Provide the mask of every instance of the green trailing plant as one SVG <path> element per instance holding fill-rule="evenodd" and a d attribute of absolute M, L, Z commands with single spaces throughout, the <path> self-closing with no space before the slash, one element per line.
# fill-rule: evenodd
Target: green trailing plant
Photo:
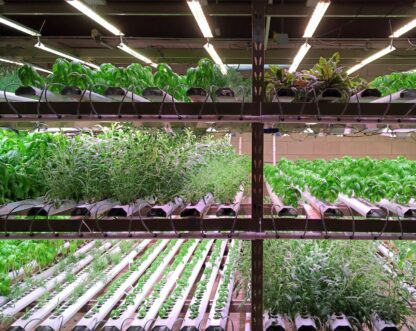
<path fill-rule="evenodd" d="M 385 96 L 397 92 L 403 89 L 416 89 L 416 72 L 412 71 L 408 72 L 394 72 L 390 74 L 382 76 L 377 77 L 372 81 L 370 83 L 370 87 L 378 89 L 384 97 Z"/>
<path fill-rule="evenodd" d="M 323 322 L 328 321 L 328 317 L 334 313 L 343 313 L 358 323 L 359 330 L 365 324 L 371 328 L 371 315 L 376 313 L 383 319 L 392 321 L 397 324 L 405 323 L 408 317 L 414 315 L 407 301 L 409 294 L 403 287 L 401 281 L 392 274 L 385 272 L 382 261 L 376 255 L 376 246 L 371 242 L 356 242 L 352 244 L 347 241 L 266 241 L 264 249 L 264 308 L 273 314 L 285 314 L 293 319 L 297 313 L 304 314 L 309 314 Z M 244 242 L 243 257 L 239 265 L 240 287 L 249 299 L 250 290 L 249 286 L 250 274 L 249 264 L 250 245 Z"/>

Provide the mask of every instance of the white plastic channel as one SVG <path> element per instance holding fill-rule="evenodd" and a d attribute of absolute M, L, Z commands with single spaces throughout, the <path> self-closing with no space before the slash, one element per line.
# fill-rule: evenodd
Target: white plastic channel
<path fill-rule="evenodd" d="M 187 327 L 192 327 L 199 328 L 200 323 L 204 318 L 205 313 L 207 310 L 209 303 L 209 299 L 216 280 L 227 243 L 227 240 L 222 240 L 221 246 L 220 253 L 218 257 L 214 262 L 212 267 L 212 271 L 209 277 L 208 284 L 207 282 L 206 290 L 203 295 L 200 301 L 198 316 L 194 319 L 190 319 L 191 313 L 190 308 L 186 313 L 184 320 L 180 329 Z M 194 296 L 191 301 L 190 305 L 194 304 L 198 298 Z M 201 282 L 203 279 L 201 277 Z"/>
<path fill-rule="evenodd" d="M 228 296 L 227 301 L 225 305 L 221 311 L 221 318 L 217 319 L 214 317 L 216 312 L 216 303 L 219 296 L 219 292 L 218 290 L 224 281 L 224 277 L 223 274 L 218 286 L 217 291 L 209 315 L 207 324 L 206 329 L 210 328 L 214 330 L 226 330 L 226 326 L 228 321 L 229 311 L 234 287 L 235 279 L 235 268 L 231 274 L 231 275 L 228 287 Z M 229 264 L 232 263 L 230 255 L 230 251 L 232 250 L 235 245 L 240 245 L 234 240 L 231 243 L 228 257 L 225 265 L 224 270 L 225 271 Z"/>
<path fill-rule="evenodd" d="M 43 286 L 30 289 L 26 292 L 20 297 L 16 299 L 9 302 L 0 309 L 0 316 L 9 317 L 14 315 L 42 296 L 45 293 L 49 291 L 57 285 L 63 282 L 68 272 L 74 274 L 76 273 L 93 261 L 94 257 L 94 254 L 90 254 L 78 262 L 74 264 L 70 270 L 64 271 L 60 273 L 56 276 L 45 279 Z M 109 249 L 113 245 L 108 242 L 96 250 L 99 252 Z"/>
<path fill-rule="evenodd" d="M 96 314 L 92 314 L 87 318 L 85 315 L 77 324 L 77 326 L 83 326 L 90 330 L 94 330 L 97 325 L 101 321 L 110 313 L 113 308 L 125 294 L 129 288 L 133 286 L 133 285 L 141 276 L 151 264 L 154 260 L 166 246 L 168 242 L 167 240 L 163 240 L 148 257 L 140 266 L 137 270 L 132 273 L 128 278 L 114 293 L 105 303 Z"/>
<path fill-rule="evenodd" d="M 194 251 L 199 243 L 199 239 L 192 244 L 187 253 L 183 258 L 181 262 L 176 268 L 170 275 L 169 278 L 163 287 L 162 287 L 157 299 L 153 303 L 143 319 L 137 315 L 130 325 L 131 326 L 138 326 L 142 327 L 146 331 L 150 330 L 152 323 L 150 322 L 156 318 L 160 308 L 175 285 L 185 267 L 187 263 L 190 259 Z"/>
<path fill-rule="evenodd" d="M 143 291 L 139 292 L 133 300 L 134 304 L 129 305 L 125 311 L 116 319 L 109 318 L 105 325 L 104 324 L 103 330 L 112 328 L 120 330 L 128 325 L 124 321 L 128 321 L 142 302 L 148 295 L 153 287 L 153 285 L 157 282 L 164 270 L 168 265 L 172 259 L 176 254 L 182 244 L 183 244 L 184 240 L 178 240 L 169 253 L 164 257 L 163 261 L 144 285 L 143 287 Z"/>
<path fill-rule="evenodd" d="M 53 314 L 46 320 L 41 323 L 41 326 L 48 327 L 56 331 L 60 330 L 62 326 L 66 324 L 74 315 L 96 295 L 114 278 L 142 251 L 146 246 L 149 241 L 143 242 L 138 246 L 131 251 L 128 255 L 124 257 L 120 263 L 110 270 L 104 273 L 103 277 L 98 281 L 91 287 L 80 297 L 72 304 L 66 307 L 62 313 L 58 315 Z"/>
<path fill-rule="evenodd" d="M 188 285 L 184 290 L 181 297 L 173 306 L 171 311 L 166 319 L 158 318 L 153 326 L 153 328 L 157 326 L 162 326 L 167 327 L 170 331 L 177 322 L 179 316 L 187 298 L 194 284 L 205 261 L 209 251 L 211 248 L 214 240 L 210 240 L 201 255 L 201 259 L 197 263 L 192 270 L 192 274 L 188 281 Z"/>
<path fill-rule="evenodd" d="M 60 292 L 56 291 L 52 293 L 53 297 L 50 298 L 46 304 L 39 303 L 32 308 L 30 312 L 30 317 L 26 317 L 26 314 L 25 314 L 11 325 L 15 327 L 20 327 L 27 331 L 31 331 L 54 310 L 57 306 L 63 302 L 73 293 L 77 286 L 83 283 L 88 281 L 90 274 L 91 270 L 87 270 L 90 268 L 86 268 L 76 275 L 77 278 L 74 282 L 64 285 Z M 115 249 L 111 251 L 112 254 L 120 252 L 120 248 L 116 247 Z"/>
<path fill-rule="evenodd" d="M 59 267 L 59 263 L 69 259 L 68 255 L 67 257 L 63 258 L 61 261 L 47 269 L 43 271 L 37 273 L 33 276 L 30 279 L 30 281 L 37 281 L 45 279 L 52 276 L 57 268 Z M 72 256 L 77 257 L 80 255 L 85 253 L 90 250 L 94 247 L 94 242 L 92 241 L 88 243 L 79 248 L 77 251 L 72 254 Z M 10 300 L 8 297 L 2 296 L 0 298 L 0 307 L 2 306 Z M 22 281 L 13 286 L 18 288 L 25 283 Z M 27 283 L 28 279 L 25 279 Z"/>

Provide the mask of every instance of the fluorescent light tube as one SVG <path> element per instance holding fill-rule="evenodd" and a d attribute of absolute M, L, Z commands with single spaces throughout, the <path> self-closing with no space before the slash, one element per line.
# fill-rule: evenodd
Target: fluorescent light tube
<path fill-rule="evenodd" d="M 292 73 L 296 71 L 299 65 L 302 61 L 305 56 L 308 52 L 311 47 L 311 45 L 310 45 L 306 42 L 299 48 L 298 52 L 295 57 L 292 64 L 289 69 L 289 73 Z"/>
<path fill-rule="evenodd" d="M 350 68 L 347 72 L 348 76 L 349 75 L 357 71 L 365 66 L 370 63 L 392 52 L 397 49 L 393 46 L 391 45 L 387 47 L 374 54 L 367 58 L 363 60 L 358 64 Z"/>
<path fill-rule="evenodd" d="M 304 33 L 303 38 L 312 38 L 314 33 L 316 29 L 323 17 L 331 2 L 327 1 L 319 1 L 316 6 L 307 26 Z"/>
<path fill-rule="evenodd" d="M 210 28 L 208 23 L 201 6 L 200 2 L 196 0 L 191 0 L 193 1 L 187 1 L 187 3 L 193 15 L 196 20 L 199 27 L 202 33 L 205 38 L 211 38 L 214 36 L 213 35 Z"/>
<path fill-rule="evenodd" d="M 397 38 L 401 36 L 411 30 L 416 27 L 416 19 L 413 20 L 406 24 L 402 27 L 397 30 L 391 35 L 390 34 L 390 38 Z"/>
<path fill-rule="evenodd" d="M 157 64 L 153 63 L 150 59 L 143 55 L 137 52 L 122 42 L 116 47 L 129 54 L 143 62 L 152 66 L 156 68 L 157 66 Z"/>
<path fill-rule="evenodd" d="M 67 3 L 71 5 L 97 23 L 106 29 L 110 32 L 117 36 L 122 36 L 124 35 L 121 31 L 98 14 L 82 2 L 78 0 L 66 0 Z"/>
<path fill-rule="evenodd" d="M 227 69 L 222 61 L 220 57 L 216 51 L 213 45 L 209 43 L 208 43 L 204 45 L 205 50 L 207 51 L 213 60 L 220 68 L 221 73 L 224 75 L 228 74 L 227 73 Z"/>
<path fill-rule="evenodd" d="M 89 62 L 84 61 L 68 54 L 62 52 L 49 47 L 40 42 L 39 42 L 34 46 L 36 47 L 43 50 L 68 59 L 91 67 L 95 69 L 99 69 L 99 66 Z"/>
<path fill-rule="evenodd" d="M 0 61 L 3 62 L 9 63 L 21 66 L 23 66 L 25 63 L 9 59 L 0 57 Z M 38 71 L 39 71 L 51 74 L 52 72 L 46 69 L 30 64 L 29 65 L 34 69 Z"/>
<path fill-rule="evenodd" d="M 26 27 L 10 19 L 0 15 L 0 23 L 4 24 L 10 27 L 25 33 L 32 36 L 40 36 L 40 33 L 32 29 Z"/>

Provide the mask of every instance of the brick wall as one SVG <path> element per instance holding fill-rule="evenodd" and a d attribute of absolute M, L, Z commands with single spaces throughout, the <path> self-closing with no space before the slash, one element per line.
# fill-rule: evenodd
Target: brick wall
<path fill-rule="evenodd" d="M 411 138 L 401 139 L 382 136 L 354 137 L 321 136 L 316 137 L 296 134 L 290 136 L 280 137 L 276 137 L 276 150 L 277 160 L 281 156 L 291 160 L 302 159 L 327 159 L 338 158 L 344 156 L 360 157 L 369 156 L 373 158 L 393 158 L 401 155 L 411 159 L 416 160 L 416 141 Z M 232 143 L 238 151 L 240 136 L 241 138 L 241 150 L 243 154 L 251 155 L 251 133 L 236 134 L 232 138 Z M 265 162 L 269 163 L 273 163 L 273 140 L 272 135 L 265 135 L 265 142 L 264 151 Z"/>

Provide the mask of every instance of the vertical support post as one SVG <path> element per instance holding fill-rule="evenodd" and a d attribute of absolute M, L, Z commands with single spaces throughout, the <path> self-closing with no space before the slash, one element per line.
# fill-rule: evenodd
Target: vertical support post
<path fill-rule="evenodd" d="M 264 65 L 265 51 L 264 47 L 265 33 L 265 10 L 266 0 L 252 0 L 252 98 L 257 110 L 257 115 L 262 116 L 262 104 L 264 97 Z M 263 153 L 264 149 L 264 126 L 262 122 L 252 123 L 252 221 L 256 223 L 258 231 L 262 231 L 263 207 L 263 167 L 264 157 Z M 252 240 L 252 259 L 251 264 L 252 268 L 251 301 L 251 331 L 263 330 L 263 240 Z"/>

